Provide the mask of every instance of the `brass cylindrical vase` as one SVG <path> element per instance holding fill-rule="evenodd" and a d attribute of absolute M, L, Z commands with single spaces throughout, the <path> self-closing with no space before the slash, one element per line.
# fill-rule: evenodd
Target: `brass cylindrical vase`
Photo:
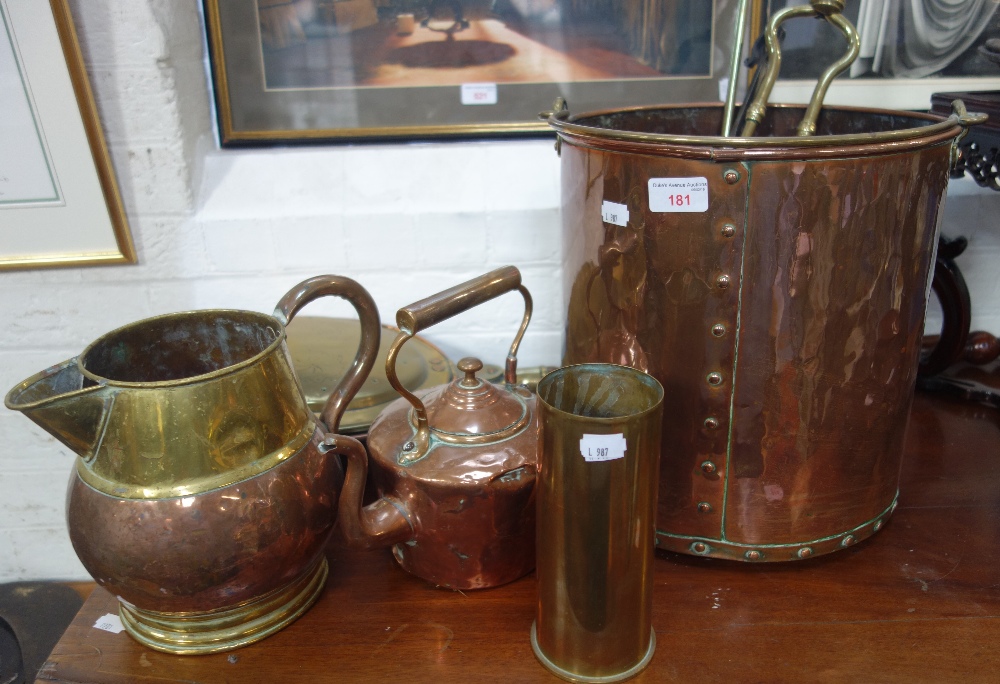
<path fill-rule="evenodd" d="M 540 430 L 539 470 L 536 485 L 537 507 L 537 562 L 538 606 L 530 637 L 535 654 L 544 666 L 560 677 L 578 682 L 610 682 L 629 678 L 648 665 L 656 645 L 651 622 L 652 577 L 663 389 L 653 377 L 634 369 L 610 364 L 584 364 L 556 370 L 538 382 Z"/>

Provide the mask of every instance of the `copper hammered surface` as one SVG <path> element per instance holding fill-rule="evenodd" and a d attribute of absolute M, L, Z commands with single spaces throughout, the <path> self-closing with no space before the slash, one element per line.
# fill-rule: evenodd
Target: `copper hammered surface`
<path fill-rule="evenodd" d="M 393 553 L 402 568 L 439 586 L 456 589 L 475 589 L 501 585 L 519 578 L 531 571 L 535 564 L 535 497 L 537 426 L 533 395 L 527 397 L 531 421 L 512 438 L 488 444 L 470 446 L 439 443 L 423 460 L 404 466 L 397 462 L 400 445 L 413 434 L 408 405 L 402 398 L 391 404 L 373 424 L 368 443 L 372 475 L 381 496 L 390 495 L 406 510 L 414 530 L 412 539 L 395 545 Z"/>
<path fill-rule="evenodd" d="M 948 172 L 951 137 L 937 135 L 900 151 L 875 145 L 840 150 L 840 158 L 759 160 L 738 162 L 685 158 L 685 151 L 649 144 L 637 155 L 637 145 L 562 137 L 562 185 L 569 299 L 565 363 L 614 362 L 646 370 L 665 386 L 663 444 L 657 524 L 660 545 L 672 550 L 748 560 L 792 560 L 841 548 L 877 531 L 896 498 L 907 417 L 914 385 L 929 272 Z M 704 213 L 653 213 L 649 208 L 647 185 L 650 178 L 707 178 L 709 207 Z M 627 227 L 602 222 L 601 205 L 604 200 L 627 205 L 630 216 Z M 711 116 L 690 116 L 691 123 L 715 122 Z"/>
<path fill-rule="evenodd" d="M 92 489 L 75 473 L 70 482 L 66 503 L 71 539 L 81 561 L 99 584 L 124 600 L 146 610 L 166 612 L 203 612 L 240 604 L 287 585 L 305 572 L 320 554 L 332 530 L 344 475 L 338 458 L 317 451 L 324 434 L 318 427 L 308 445 L 293 457 L 253 478 L 197 496 L 143 500 L 115 498 Z"/>

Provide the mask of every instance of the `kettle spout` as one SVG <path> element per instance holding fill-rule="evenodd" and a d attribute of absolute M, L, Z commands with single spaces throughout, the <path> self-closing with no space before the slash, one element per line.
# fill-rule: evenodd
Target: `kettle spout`
<path fill-rule="evenodd" d="M 347 436 L 329 434 L 324 442 L 325 450 L 343 454 L 347 460 L 347 471 L 339 502 L 338 521 L 344 538 L 350 547 L 368 549 L 389 546 L 411 540 L 414 536 L 414 529 L 404 505 L 385 496 L 364 507 L 362 503 L 367 471 L 367 452 L 360 442 Z"/>
<path fill-rule="evenodd" d="M 21 382 L 9 391 L 4 400 L 5 406 L 9 409 L 21 412 L 87 461 L 96 453 L 113 401 L 113 395 L 108 392 L 105 386 L 94 383 L 80 372 L 75 357 L 43 371 Z"/>

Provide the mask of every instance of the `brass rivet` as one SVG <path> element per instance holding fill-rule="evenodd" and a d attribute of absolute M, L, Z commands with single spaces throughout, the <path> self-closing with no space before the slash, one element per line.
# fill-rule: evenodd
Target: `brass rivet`
<path fill-rule="evenodd" d="M 880 520 L 874 524 L 873 529 L 874 532 L 878 532 L 883 526 L 883 522 L 884 521 Z"/>
<path fill-rule="evenodd" d="M 403 445 L 403 450 L 406 451 L 410 451 L 414 449 L 415 447 L 415 443 L 411 441 L 407 442 Z"/>
<path fill-rule="evenodd" d="M 841 546 L 846 547 L 852 545 L 856 541 L 853 535 L 848 534 L 843 538 L 841 542 Z"/>
<path fill-rule="evenodd" d="M 813 555 L 813 550 L 809 547 L 804 547 L 799 550 L 797 554 L 799 558 L 804 559 L 809 557 Z"/>
<path fill-rule="evenodd" d="M 709 373 L 706 379 L 709 384 L 713 386 L 718 386 L 722 384 L 724 379 L 720 373 L 716 372 L 711 372 L 713 373 Z"/>
<path fill-rule="evenodd" d="M 699 502 L 697 506 L 697 510 L 701 513 L 709 513 L 712 511 L 712 507 L 710 503 L 706 502 Z"/>
<path fill-rule="evenodd" d="M 729 287 L 731 280 L 728 275 L 722 274 L 717 277 L 716 282 L 718 289 L 726 289 Z"/>
<path fill-rule="evenodd" d="M 704 474 L 713 474 L 717 471 L 717 466 L 711 461 L 707 460 L 701 463 L 700 468 Z"/>
<path fill-rule="evenodd" d="M 760 560 L 762 556 L 760 552 L 756 550 L 749 550 L 745 553 L 745 557 L 747 560 L 754 561 Z"/>
<path fill-rule="evenodd" d="M 727 169 L 724 173 L 724 178 L 725 182 L 731 185 L 737 183 L 740 179 L 740 174 L 736 170 L 732 169 Z"/>
<path fill-rule="evenodd" d="M 718 428 L 720 424 L 719 420 L 715 416 L 710 416 L 704 420 L 704 424 L 705 428 L 710 430 L 714 430 Z"/>
<path fill-rule="evenodd" d="M 702 555 L 708 553 L 709 549 L 708 545 L 702 542 L 695 542 L 690 545 L 690 550 L 696 554 Z"/>
<path fill-rule="evenodd" d="M 736 229 L 733 224 L 726 224 L 721 228 L 721 233 L 723 237 L 730 238 L 735 235 Z"/>
<path fill-rule="evenodd" d="M 721 324 L 715 324 L 712 328 L 712 332 L 713 336 L 718 337 L 723 337 L 726 333 L 726 329 L 725 325 Z"/>

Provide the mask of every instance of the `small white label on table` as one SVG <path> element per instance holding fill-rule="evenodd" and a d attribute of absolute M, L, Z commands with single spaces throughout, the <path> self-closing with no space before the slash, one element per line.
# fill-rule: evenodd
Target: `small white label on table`
<path fill-rule="evenodd" d="M 469 83 L 461 85 L 461 103 L 464 105 L 495 105 L 498 101 L 497 85 L 494 83 Z"/>
<path fill-rule="evenodd" d="M 626 205 L 607 201 L 604 201 L 602 205 L 602 218 L 604 222 L 620 226 L 627 226 L 629 218 L 629 212 Z"/>
<path fill-rule="evenodd" d="M 703 177 L 691 177 L 687 178 L 653 178 L 648 181 L 649 203 L 650 211 L 663 213 L 670 212 L 704 212 L 708 210 L 708 186 L 707 179 Z"/>
<path fill-rule="evenodd" d="M 102 630 L 116 634 L 121 633 L 124 629 L 119 615 L 109 613 L 101 617 L 95 622 L 94 627 Z"/>
<path fill-rule="evenodd" d="M 586 462 L 599 462 L 619 459 L 624 457 L 627 449 L 626 441 L 622 433 L 615 434 L 584 434 L 580 440 L 580 451 Z"/>

